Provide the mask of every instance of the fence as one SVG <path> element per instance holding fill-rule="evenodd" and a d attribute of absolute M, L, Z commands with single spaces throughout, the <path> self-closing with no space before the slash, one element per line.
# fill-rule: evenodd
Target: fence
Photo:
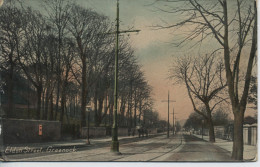
<path fill-rule="evenodd" d="M 257 124 L 255 124 L 249 125 L 247 124 L 243 126 L 243 138 L 244 144 L 249 145 L 257 146 Z M 225 126 L 227 127 L 221 126 L 215 126 L 214 129 L 215 137 L 227 140 L 233 140 L 233 125 L 229 124 L 231 125 Z M 200 130 L 195 131 L 191 132 L 198 135 L 201 135 L 201 128 Z M 203 135 L 208 135 L 208 129 L 204 129 L 203 131 Z"/>

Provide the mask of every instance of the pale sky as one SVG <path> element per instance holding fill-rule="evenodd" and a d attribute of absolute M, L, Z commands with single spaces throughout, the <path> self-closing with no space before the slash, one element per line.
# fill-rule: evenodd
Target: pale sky
<path fill-rule="evenodd" d="M 133 47 L 147 79 L 149 84 L 153 89 L 152 96 L 155 101 L 155 108 L 159 113 L 160 118 L 166 120 L 167 118 L 168 107 L 167 103 L 160 101 L 167 100 L 168 90 L 170 91 L 170 99 L 177 101 L 170 104 L 170 112 L 171 114 L 174 107 L 177 119 L 184 119 L 188 118 L 189 114 L 193 109 L 186 93 L 186 90 L 177 86 L 173 86 L 167 78 L 170 65 L 173 60 L 172 56 L 177 56 L 180 51 L 168 43 L 174 38 L 171 34 L 171 30 L 155 30 L 151 26 L 158 24 L 161 18 L 171 20 L 175 19 L 167 14 L 153 11 L 155 9 L 151 6 L 146 6 L 154 1 L 152 0 L 120 0 L 120 29 L 124 30 L 130 27 L 134 27 L 134 29 L 139 29 L 142 31 L 137 34 L 134 33 L 130 35 L 131 43 Z M 82 4 L 94 9 L 108 16 L 113 20 L 115 20 L 116 12 L 116 0 L 98 0 L 97 2 L 92 0 L 77 0 Z M 172 122 L 172 115 L 170 115 L 170 122 Z"/>
<path fill-rule="evenodd" d="M 187 50 L 187 48 L 175 48 L 170 42 L 177 38 L 170 29 L 162 30 L 155 30 L 151 26 L 161 23 L 161 19 L 171 22 L 176 22 L 180 17 L 160 12 L 154 10 L 153 6 L 147 6 L 155 0 L 120 0 L 120 29 L 125 30 L 130 27 L 141 30 L 139 34 L 134 33 L 130 34 L 131 44 L 135 50 L 135 53 L 141 65 L 149 84 L 152 86 L 153 90 L 152 94 L 155 101 L 155 108 L 159 113 L 160 119 L 167 119 L 167 103 L 160 102 L 163 100 L 167 100 L 168 89 L 170 92 L 170 99 L 177 101 L 170 104 L 170 111 L 172 114 L 173 106 L 178 120 L 187 119 L 189 115 L 193 110 L 189 99 L 185 87 L 177 85 L 172 86 L 172 82 L 167 79 L 168 75 L 168 71 L 174 58 L 191 52 L 194 54 L 198 53 L 200 49 L 211 48 L 217 45 L 214 41 L 209 42 L 201 48 L 197 48 L 192 50 Z M 83 7 L 90 8 L 109 17 L 114 22 L 116 15 L 116 0 L 74 0 Z M 36 1 L 24 0 L 38 7 Z M 185 32 L 185 30 L 189 30 L 190 27 L 185 27 L 178 32 Z"/>

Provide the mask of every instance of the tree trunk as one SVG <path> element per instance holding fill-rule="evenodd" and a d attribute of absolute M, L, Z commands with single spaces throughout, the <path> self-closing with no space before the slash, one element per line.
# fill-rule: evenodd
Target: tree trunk
<path fill-rule="evenodd" d="M 243 160 L 243 152 L 244 148 L 243 141 L 243 126 L 244 112 L 239 110 L 239 109 L 240 108 L 236 107 L 234 112 L 234 129 L 233 146 L 232 155 L 232 159 L 237 160 Z"/>
<path fill-rule="evenodd" d="M 13 111 L 14 106 L 13 103 L 13 89 L 14 85 L 13 78 L 13 66 L 11 61 L 11 66 L 9 70 L 7 78 L 8 78 L 8 104 L 7 117 L 15 117 L 15 115 Z"/>
<path fill-rule="evenodd" d="M 66 117 L 67 121 L 67 125 L 70 125 L 70 121 L 68 113 L 68 109 L 67 105 L 65 105 Z"/>
<path fill-rule="evenodd" d="M 50 109 L 50 115 L 49 120 L 53 120 L 53 93 L 52 91 L 50 98 L 50 104 L 51 102 L 50 106 L 51 104 Z"/>
<path fill-rule="evenodd" d="M 42 96 L 41 105 L 41 120 L 44 120 L 44 114 L 45 110 L 44 112 L 45 106 L 44 108 L 45 104 L 45 91 L 43 88 L 42 92 Z"/>
<path fill-rule="evenodd" d="M 73 100 L 74 104 L 73 106 L 74 118 L 76 115 L 76 110 L 77 98 L 77 94 L 74 98 L 74 102 Z"/>
<path fill-rule="evenodd" d="M 123 116 L 121 122 L 122 120 L 123 126 L 127 125 L 125 123 L 125 114 L 126 102 L 124 100 L 122 110 L 123 111 L 122 114 Z"/>
<path fill-rule="evenodd" d="M 108 108 L 107 104 L 108 96 L 106 95 L 105 99 L 105 103 L 104 106 L 105 104 L 104 108 L 105 112 L 103 117 L 104 117 L 105 122 L 104 123 L 106 128 L 107 120 L 107 112 Z"/>
<path fill-rule="evenodd" d="M 63 124 L 64 113 L 66 101 L 66 96 L 64 88 L 63 88 L 62 92 L 61 101 L 61 106 L 60 119 L 58 119 L 62 122 L 60 123 Z"/>
<path fill-rule="evenodd" d="M 47 120 L 48 116 L 49 104 L 50 97 L 49 99 L 50 94 L 49 96 L 50 92 L 48 91 L 50 91 L 48 87 L 46 90 L 45 101 L 44 113 L 43 118 L 45 120 Z"/>
<path fill-rule="evenodd" d="M 141 122 L 141 118 L 142 108 L 142 100 L 140 100 L 139 103 L 139 122 L 138 120 L 139 124 L 139 126 Z"/>
<path fill-rule="evenodd" d="M 42 88 L 43 87 L 39 86 L 37 88 L 37 108 L 36 115 L 36 119 L 39 120 L 41 115 L 41 102 Z"/>
<path fill-rule="evenodd" d="M 215 142 L 215 138 L 214 127 L 213 122 L 211 116 L 210 117 L 207 121 L 208 121 L 209 131 L 209 141 L 211 142 Z"/>
<path fill-rule="evenodd" d="M 82 65 L 83 65 L 82 70 L 82 97 L 81 101 L 82 99 L 81 108 L 81 128 L 86 126 L 86 113 L 87 97 L 87 88 L 86 73 L 86 60 L 85 56 L 83 56 Z"/>
<path fill-rule="evenodd" d="M 30 86 L 29 88 L 30 84 L 29 86 L 29 81 L 28 79 L 27 86 L 27 119 L 30 119 L 30 99 L 29 101 L 30 97 L 30 88 L 29 90 Z"/>
<path fill-rule="evenodd" d="M 136 127 L 137 115 L 136 117 L 137 103 L 137 99 L 135 98 L 137 98 L 136 94 L 136 90 L 135 89 L 135 93 L 134 97 L 135 95 L 134 99 L 135 97 L 134 103 L 135 101 L 134 110 L 134 127 Z"/>
<path fill-rule="evenodd" d="M 102 121 L 102 117 L 103 101 L 103 97 L 98 98 L 100 99 L 94 98 L 94 102 L 95 118 L 95 126 L 98 127 L 99 127 Z"/>
<path fill-rule="evenodd" d="M 102 116 L 103 106 L 104 97 L 100 97 L 98 101 L 98 125 L 99 127 L 102 122 L 103 118 Z"/>
<path fill-rule="evenodd" d="M 57 90 L 57 94 L 55 108 L 55 113 L 54 120 L 57 120 L 57 114 L 59 111 L 59 106 L 60 92 L 60 81 L 59 80 L 61 79 L 58 78 Z"/>
<path fill-rule="evenodd" d="M 109 103 L 111 103 L 109 111 L 109 126 L 113 126 L 112 125 L 113 119 L 112 121 L 113 115 L 113 110 L 114 106 L 113 99 L 111 99 L 111 102 Z"/>
<path fill-rule="evenodd" d="M 123 96 L 121 97 L 120 106 L 120 112 L 119 110 L 120 113 L 118 123 L 119 127 L 123 125 L 124 123 L 124 109 L 123 111 L 124 101 Z"/>
<path fill-rule="evenodd" d="M 98 109 L 97 103 L 98 103 L 96 90 L 95 92 L 93 101 L 94 103 L 94 119 L 95 127 L 97 127 L 98 121 L 98 114 L 97 111 L 98 113 L 97 109 L 98 111 L 97 107 Z"/>

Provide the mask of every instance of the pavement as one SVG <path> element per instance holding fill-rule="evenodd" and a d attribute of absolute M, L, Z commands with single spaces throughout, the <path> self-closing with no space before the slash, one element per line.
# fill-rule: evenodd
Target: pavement
<path fill-rule="evenodd" d="M 248 145 L 244 144 L 244 161 L 256 161 L 258 160 L 257 147 L 257 146 Z M 232 152 L 233 142 L 228 140 L 224 140 L 219 138 L 216 138 L 214 143 L 213 144 L 227 151 L 231 154 Z M 208 141 L 209 141 L 209 136 L 203 136 L 203 140 Z M 195 136 L 199 138 L 202 138 L 202 135 L 198 135 L 194 134 L 192 135 Z"/>
<path fill-rule="evenodd" d="M 52 150 L 56 153 L 56 152 L 61 152 L 65 150 L 63 149 L 67 149 L 64 151 L 74 151 L 70 149 L 76 149 L 78 150 L 82 148 L 101 146 L 107 145 L 111 143 L 111 137 L 107 136 L 109 137 L 97 138 L 89 139 L 90 143 L 88 143 L 87 139 L 66 140 L 66 141 L 45 142 L 41 143 L 27 143 L 11 144 L 5 145 L 3 151 L 2 155 L 13 155 L 29 153 L 37 153 L 46 151 L 47 149 Z M 139 138 L 138 135 L 134 135 L 136 136 L 119 136 L 118 139 L 121 142 L 137 141 L 142 140 L 148 138 L 145 136 Z M 159 135 L 163 135 L 166 133 L 161 133 L 159 134 L 149 134 L 149 138 L 158 136 Z"/>
<path fill-rule="evenodd" d="M 28 147 L 37 149 L 44 148 L 52 147 L 55 148 L 61 148 L 74 147 L 74 146 L 78 148 L 81 147 L 86 147 L 97 144 L 102 143 L 110 142 L 112 140 L 111 137 L 102 137 L 104 138 L 99 138 L 89 139 L 90 143 L 90 145 L 86 139 L 67 140 L 63 141 L 47 142 L 39 143 L 28 143 L 10 144 L 6 145 L 5 148 L 6 150 L 8 147 L 12 147 L 21 148 Z M 139 136 L 122 136 L 117 138 L 119 139 L 117 140 L 121 140 L 128 139 L 136 138 Z M 11 154 L 10 151 L 6 154 Z"/>
<path fill-rule="evenodd" d="M 119 137 L 121 155 L 117 155 L 110 152 L 111 137 L 99 138 L 90 140 L 91 144 L 88 144 L 86 139 L 82 139 L 69 141 L 52 142 L 44 143 L 20 144 L 6 146 L 4 158 L 7 161 L 82 161 L 97 162 L 104 161 L 108 162 L 113 161 L 127 162 L 132 161 L 153 161 L 160 162 L 165 161 L 178 162 L 213 162 L 234 161 L 231 159 L 232 141 L 223 140 L 217 138 L 215 143 L 208 142 L 208 136 L 201 137 L 201 135 L 192 135 L 183 133 L 183 134 L 172 135 L 168 139 L 165 134 L 150 135 L 149 137 L 127 136 Z M 257 151 L 256 146 L 245 145 L 244 150 L 245 151 L 244 156 L 245 161 L 255 161 L 256 159 Z M 18 152 L 20 148 L 22 151 Z M 14 150 L 12 151 L 10 147 Z"/>
<path fill-rule="evenodd" d="M 89 147 L 86 147 L 82 149 L 78 149 L 75 151 L 64 153 L 47 153 L 45 150 L 39 153 L 19 154 L 7 155 L 5 160 L 12 161 L 44 161 L 78 161 L 99 162 L 103 161 L 107 162 L 116 161 L 124 162 L 135 161 L 135 162 L 140 161 L 158 161 L 163 160 L 167 158 L 172 155 L 172 151 L 176 150 L 181 144 L 182 140 L 182 135 L 169 136 L 171 137 L 167 139 L 166 134 L 162 134 L 151 137 L 144 137 L 139 139 L 138 137 L 131 137 L 130 141 L 125 142 L 119 139 L 120 145 L 120 149 L 121 155 L 115 154 L 110 152 L 110 142 L 104 145 L 101 143 L 97 144 L 93 144 Z M 102 141 L 107 141 L 107 139 L 99 139 L 99 141 L 104 140 Z"/>

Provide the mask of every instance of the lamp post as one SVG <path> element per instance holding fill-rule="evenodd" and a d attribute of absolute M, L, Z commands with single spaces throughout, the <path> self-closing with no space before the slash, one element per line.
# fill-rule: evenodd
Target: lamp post
<path fill-rule="evenodd" d="M 87 130 L 87 144 L 90 144 L 89 135 L 90 121 L 90 112 L 91 110 L 89 106 L 88 108 L 88 120 L 87 127 L 88 125 Z"/>
<path fill-rule="evenodd" d="M 117 114 L 117 104 L 118 90 L 118 65 L 119 43 L 119 34 L 124 33 L 134 32 L 138 32 L 141 30 L 119 31 L 119 0 L 117 0 L 117 4 L 116 21 L 116 33 L 115 31 L 116 36 L 116 40 L 115 55 L 115 70 L 114 87 L 114 102 L 113 117 L 112 134 L 111 152 L 118 154 L 120 154 L 119 149 L 118 132 Z M 107 33 L 110 34 L 114 34 L 112 33 Z"/>

